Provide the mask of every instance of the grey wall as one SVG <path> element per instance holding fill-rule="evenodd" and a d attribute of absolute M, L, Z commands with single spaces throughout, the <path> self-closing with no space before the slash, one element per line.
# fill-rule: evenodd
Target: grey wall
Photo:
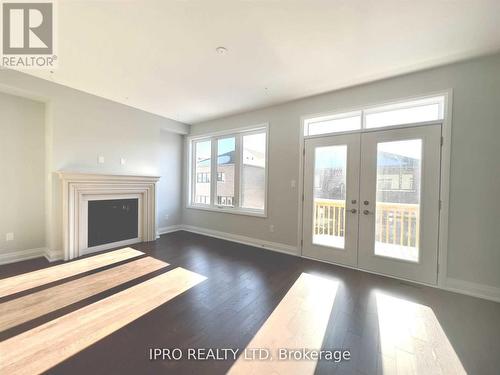
<path fill-rule="evenodd" d="M 20 250 L 40 248 L 45 247 L 45 202 L 44 165 L 45 161 L 44 114 L 44 104 L 19 97 L 0 93 L 0 174 L 1 178 L 0 189 L 0 254 L 9 253 Z M 6 235 L 9 231 L 15 234 L 14 241 L 6 242 Z"/>
<path fill-rule="evenodd" d="M 189 130 L 187 125 L 57 84 L 14 71 L 0 70 L 0 90 L 45 102 L 45 182 L 47 193 L 45 198 L 46 206 L 46 245 L 55 255 L 62 250 L 61 198 L 60 183 L 54 172 L 60 170 L 97 173 L 155 175 L 161 175 L 162 139 L 161 135 L 162 131 L 184 134 Z M 168 207 L 159 206 L 159 211 L 165 213 L 168 209 L 176 212 L 180 209 L 168 203 Z M 176 143 L 175 148 L 183 147 L 181 140 L 178 136 L 168 144 Z M 105 157 L 105 164 L 97 164 L 99 154 Z M 168 202 L 160 196 L 159 205 Z M 126 159 L 126 165 L 119 164 L 122 157 Z M 172 197 L 172 201 L 182 201 L 179 197 Z"/>
<path fill-rule="evenodd" d="M 160 137 L 160 173 L 162 177 L 158 186 L 158 224 L 160 231 L 169 226 L 181 224 L 182 205 L 182 171 L 183 149 L 183 136 L 178 134 L 162 131 Z"/>
<path fill-rule="evenodd" d="M 500 246 L 499 241 L 500 223 L 500 169 L 500 54 L 492 56 L 354 87 L 239 115 L 198 124 L 192 127 L 192 134 L 197 134 L 252 125 L 264 122 L 270 122 L 268 219 L 202 211 L 183 208 L 183 223 L 210 229 L 296 246 L 298 239 L 298 191 L 290 185 L 291 180 L 299 181 L 299 145 L 300 117 L 304 115 L 367 105 L 449 89 L 453 88 L 453 119 L 448 261 L 448 277 L 492 286 L 500 287 Z M 275 224 L 275 233 L 269 231 L 269 224 Z"/>

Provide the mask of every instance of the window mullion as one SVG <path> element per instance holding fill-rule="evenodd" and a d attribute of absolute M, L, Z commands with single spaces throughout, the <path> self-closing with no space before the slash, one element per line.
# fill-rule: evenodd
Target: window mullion
<path fill-rule="evenodd" d="M 234 207 L 237 208 L 241 207 L 240 200 L 240 190 L 241 168 L 241 163 L 242 159 L 241 154 L 241 148 L 242 150 L 241 143 L 242 135 L 238 133 L 235 137 L 235 145 L 234 176 Z"/>
<path fill-rule="evenodd" d="M 363 110 L 361 112 L 361 129 L 365 129 L 366 127 L 366 112 L 367 111 Z"/>
<path fill-rule="evenodd" d="M 195 204 L 196 203 L 195 198 L 195 194 L 197 178 L 196 173 L 196 142 L 191 142 L 191 177 L 190 194 L 191 204 Z"/>
<path fill-rule="evenodd" d="M 211 195 L 210 204 L 211 207 L 216 207 L 217 187 L 217 151 L 218 153 L 217 146 L 217 138 L 211 138 L 211 158 L 210 181 L 210 197 Z"/>

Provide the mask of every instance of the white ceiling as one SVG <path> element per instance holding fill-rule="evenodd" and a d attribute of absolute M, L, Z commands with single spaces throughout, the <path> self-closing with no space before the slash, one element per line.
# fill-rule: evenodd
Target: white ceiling
<path fill-rule="evenodd" d="M 248 1 L 115 1 L 80 1 L 58 0 L 58 54 L 59 66 L 52 74 L 46 71 L 27 71 L 32 74 L 84 91 L 186 123 L 195 123 L 210 119 L 374 80 L 468 58 L 500 49 L 500 0 L 410 0 Z M 214 51 L 217 46 L 225 46 L 229 52 L 222 56 Z"/>

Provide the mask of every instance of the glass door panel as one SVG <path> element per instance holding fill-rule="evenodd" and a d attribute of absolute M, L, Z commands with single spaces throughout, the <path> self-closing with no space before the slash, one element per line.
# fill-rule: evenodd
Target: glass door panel
<path fill-rule="evenodd" d="M 345 218 L 346 196 L 347 149 L 347 145 L 338 145 L 336 146 L 318 147 L 315 149 L 314 168 L 314 182 L 313 193 L 314 197 L 313 234 L 313 243 L 319 245 L 333 247 L 341 249 L 345 249 Z"/>
<path fill-rule="evenodd" d="M 376 204 L 375 213 L 375 255 L 389 257 L 418 263 L 419 256 L 420 191 L 422 146 L 422 139 L 382 142 L 377 144 Z"/>

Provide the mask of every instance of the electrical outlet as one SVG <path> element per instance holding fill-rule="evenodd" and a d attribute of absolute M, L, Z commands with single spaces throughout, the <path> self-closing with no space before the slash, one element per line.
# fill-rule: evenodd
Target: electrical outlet
<path fill-rule="evenodd" d="M 105 160 L 104 156 L 98 156 L 98 163 L 100 164 L 104 164 Z"/>
<path fill-rule="evenodd" d="M 121 165 L 125 165 L 126 163 L 126 159 L 125 158 L 121 158 L 120 161 Z"/>
<path fill-rule="evenodd" d="M 13 241 L 14 239 L 14 233 L 10 232 L 12 233 L 7 233 L 6 236 L 6 241 Z"/>
<path fill-rule="evenodd" d="M 274 232 L 275 230 L 275 228 L 273 224 L 269 225 L 269 230 L 270 232 Z"/>
<path fill-rule="evenodd" d="M 291 180 L 290 184 L 291 186 L 291 188 L 295 188 L 296 186 L 296 180 Z"/>

